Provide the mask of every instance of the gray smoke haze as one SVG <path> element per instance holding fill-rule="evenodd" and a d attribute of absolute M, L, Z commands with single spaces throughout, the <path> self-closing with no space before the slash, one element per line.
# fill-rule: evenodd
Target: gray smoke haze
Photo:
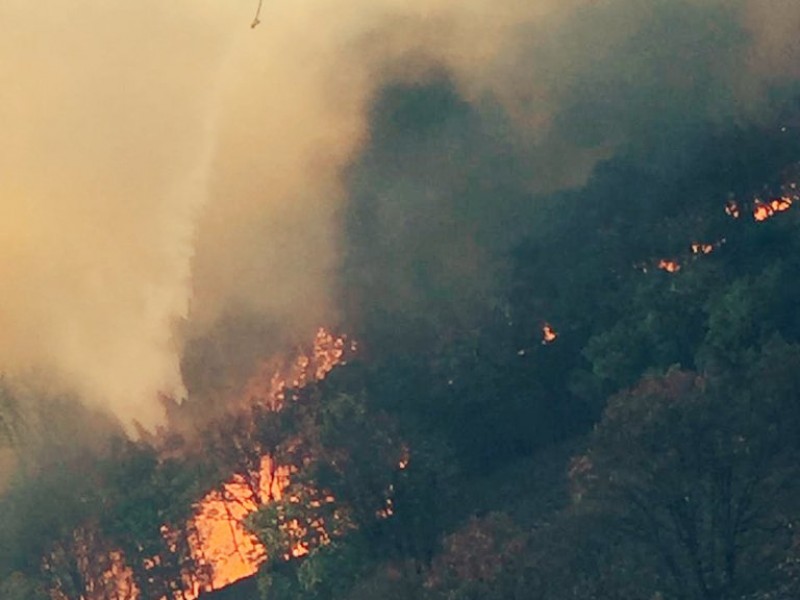
<path fill-rule="evenodd" d="M 369 146 L 375 118 L 370 105 L 385 85 L 428 80 L 434 73 L 446 73 L 462 100 L 515 160 L 514 184 L 533 193 L 581 185 L 597 161 L 630 144 L 652 149 L 687 134 L 701 121 L 756 120 L 778 107 L 799 76 L 800 46 L 795 39 L 800 7 L 788 0 L 505 0 L 308 0 L 265 3 L 261 27 L 248 29 L 256 3 L 217 0 L 53 1 L 4 0 L 0 8 L 0 358 L 1 370 L 21 376 L 33 369 L 128 421 L 133 417 L 151 426 L 161 418 L 157 391 L 182 395 L 181 356 L 186 343 L 226 337 L 223 348 L 246 348 L 234 361 L 247 360 L 271 347 L 252 338 L 269 335 L 291 343 L 339 316 L 334 293 L 345 244 L 341 227 L 349 193 L 344 171 Z M 481 254 L 463 234 L 438 244 L 448 259 Z M 475 216 L 491 221 L 495 208 L 475 197 Z M 445 153 L 458 132 L 448 131 L 432 148 Z M 418 186 L 409 184 L 396 198 L 416 194 Z M 474 148 L 467 138 L 460 150 L 467 158 Z M 200 354 L 194 372 L 207 369 Z M 398 221 L 414 222 L 401 208 Z"/>

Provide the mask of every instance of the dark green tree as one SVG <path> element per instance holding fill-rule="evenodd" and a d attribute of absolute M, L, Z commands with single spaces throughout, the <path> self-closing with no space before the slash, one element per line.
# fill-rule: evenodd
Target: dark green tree
<path fill-rule="evenodd" d="M 583 502 L 614 515 L 625 534 L 651 552 L 666 585 L 659 591 L 672 597 L 702 600 L 731 600 L 767 588 L 791 543 L 795 514 L 792 499 L 797 491 L 794 457 L 798 430 L 790 424 L 797 409 L 791 386 L 773 391 L 759 389 L 754 378 L 746 389 L 737 389 L 695 373 L 673 370 L 663 376 L 651 376 L 611 399 L 602 420 L 593 435 L 589 451 L 573 464 L 577 493 Z M 763 360 L 775 358 L 767 351 Z"/>

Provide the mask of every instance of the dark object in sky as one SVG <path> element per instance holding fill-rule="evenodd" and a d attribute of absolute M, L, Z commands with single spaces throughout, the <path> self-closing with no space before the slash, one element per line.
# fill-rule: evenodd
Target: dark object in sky
<path fill-rule="evenodd" d="M 253 29 L 258 25 L 261 23 L 260 19 L 259 19 L 263 3 L 263 0 L 259 0 L 259 1 L 256 12 L 254 16 L 254 18 L 251 24 L 251 29 Z"/>

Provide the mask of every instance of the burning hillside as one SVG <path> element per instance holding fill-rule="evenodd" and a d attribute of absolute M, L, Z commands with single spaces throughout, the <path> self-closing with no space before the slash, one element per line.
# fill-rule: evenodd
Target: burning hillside
<path fill-rule="evenodd" d="M 800 597 L 796 455 L 800 437 L 799 384 L 800 175 L 800 4 L 787 0 L 507 0 L 323 0 L 284 2 L 50 0 L 0 1 L 0 116 L 0 441 L 0 600 L 193 600 L 249 577 L 269 600 L 516 598 L 572 600 L 597 597 L 726 600 Z M 569 464 L 579 492 L 570 497 L 564 478 Z"/>
<path fill-rule="evenodd" d="M 211 580 L 198 588 L 205 591 L 219 589 L 242 578 L 253 575 L 266 558 L 266 551 L 261 543 L 247 528 L 245 521 L 262 506 L 280 500 L 290 482 L 291 472 L 290 467 L 277 464 L 273 456 L 256 447 L 243 449 L 247 453 L 256 452 L 256 460 L 240 466 L 246 470 L 246 474 L 235 474 L 218 489 L 211 492 L 199 502 L 193 525 L 198 539 L 193 552 L 198 563 L 206 566 Z M 276 369 L 274 362 L 268 360 L 244 387 L 243 402 L 236 403 L 237 409 L 246 413 L 256 406 L 279 412 L 286 401 L 287 392 L 301 388 L 310 383 L 323 380 L 336 366 L 344 363 L 347 356 L 355 351 L 356 345 L 344 336 L 337 336 L 322 328 L 317 332 L 310 351 L 299 355 L 285 367 Z M 297 557 L 308 551 L 301 546 L 292 549 L 292 554 Z M 193 582 L 193 588 L 198 589 L 197 583 Z"/>

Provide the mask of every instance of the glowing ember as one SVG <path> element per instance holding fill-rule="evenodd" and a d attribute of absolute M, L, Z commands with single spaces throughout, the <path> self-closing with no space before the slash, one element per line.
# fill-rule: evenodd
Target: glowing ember
<path fill-rule="evenodd" d="M 677 261 L 666 259 L 661 259 L 658 264 L 658 268 L 665 271 L 669 273 L 674 273 L 680 271 L 681 265 Z"/>
<path fill-rule="evenodd" d="M 786 211 L 793 205 L 793 198 L 786 196 L 782 197 L 773 199 L 768 202 L 764 202 L 759 199 L 755 200 L 753 212 L 753 216 L 755 220 L 760 222 L 769 219 L 777 213 Z"/>
<path fill-rule="evenodd" d="M 714 245 L 705 243 L 691 243 L 691 249 L 693 254 L 710 254 L 714 249 Z"/>
<path fill-rule="evenodd" d="M 738 219 L 740 215 L 740 210 L 738 204 L 735 200 L 730 200 L 726 202 L 725 209 L 726 214 L 727 214 L 733 218 Z"/>
<path fill-rule="evenodd" d="M 402 448 L 401 456 L 397 467 L 401 470 L 405 470 L 408 466 L 410 461 L 410 452 L 408 447 L 404 445 Z"/>

